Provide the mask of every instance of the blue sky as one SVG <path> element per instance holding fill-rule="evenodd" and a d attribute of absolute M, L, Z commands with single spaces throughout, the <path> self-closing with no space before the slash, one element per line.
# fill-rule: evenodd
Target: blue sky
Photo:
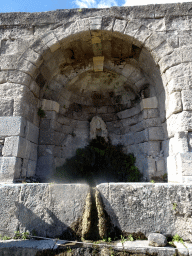
<path fill-rule="evenodd" d="M 172 0 L 119 0 L 0 0 L 0 13 L 7 12 L 38 12 L 49 11 L 59 9 L 83 8 L 102 8 L 114 6 L 121 6 L 142 5 L 146 4 L 165 3 L 174 3 L 178 1 Z M 188 0 L 187 2 L 192 2 L 192 0 L 190 1 Z"/>

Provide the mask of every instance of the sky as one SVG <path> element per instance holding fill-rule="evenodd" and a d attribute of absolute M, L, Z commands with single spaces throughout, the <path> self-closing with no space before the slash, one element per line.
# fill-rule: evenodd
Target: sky
<path fill-rule="evenodd" d="M 113 6 L 125 6 L 142 5 L 151 4 L 174 3 L 177 1 L 175 0 L 122 0 L 0 0 L 0 13 L 7 12 L 41 12 L 50 11 L 58 9 L 62 9 L 83 8 L 105 8 Z M 192 2 L 192 0 L 189 0 L 185 2 Z"/>

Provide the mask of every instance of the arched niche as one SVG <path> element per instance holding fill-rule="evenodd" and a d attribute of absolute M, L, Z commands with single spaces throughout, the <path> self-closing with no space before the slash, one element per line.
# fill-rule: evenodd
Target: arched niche
<path fill-rule="evenodd" d="M 148 50 L 137 40 L 129 36 L 116 32 L 112 33 L 107 31 L 98 30 L 96 31 L 85 31 L 60 40 L 60 46 L 50 48 L 43 53 L 43 60 L 37 70 L 35 76 L 35 82 L 40 88 L 39 98 L 42 110 L 45 111 L 45 116 L 41 118 L 40 123 L 37 170 L 36 174 L 44 181 L 48 180 L 51 176 L 54 169 L 64 164 L 67 158 L 72 157 L 75 153 L 77 148 L 85 147 L 90 140 L 90 120 L 97 115 L 106 123 L 109 137 L 113 145 L 122 144 L 126 153 L 133 153 L 136 157 L 137 161 L 136 163 L 140 170 L 143 174 L 144 180 L 148 180 L 152 177 L 162 177 L 166 172 L 166 166 L 164 157 L 161 151 L 164 135 L 162 124 L 165 120 L 165 93 L 159 69 Z"/>

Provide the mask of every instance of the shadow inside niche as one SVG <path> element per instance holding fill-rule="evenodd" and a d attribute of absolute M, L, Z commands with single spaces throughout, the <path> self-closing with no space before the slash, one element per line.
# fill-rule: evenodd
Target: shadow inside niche
<path fill-rule="evenodd" d="M 100 183 L 107 182 L 139 182 L 143 176 L 135 165 L 135 158 L 133 154 L 128 154 L 128 155 L 123 152 L 123 146 L 121 145 L 114 146 L 110 142 L 106 142 L 103 137 L 97 136 L 97 138 L 90 141 L 89 145 L 84 148 L 77 149 L 75 156 L 71 158 L 66 160 L 66 163 L 62 166 L 57 168 L 52 178 L 55 182 L 60 183 L 74 183 L 83 182 L 87 183 L 92 187 L 93 187 Z"/>

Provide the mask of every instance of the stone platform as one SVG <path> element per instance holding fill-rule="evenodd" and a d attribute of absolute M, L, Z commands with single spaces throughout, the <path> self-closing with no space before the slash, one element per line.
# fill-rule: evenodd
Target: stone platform
<path fill-rule="evenodd" d="M 85 255 L 89 256 L 96 255 L 103 255 L 107 256 L 114 255 L 111 253 L 118 253 L 118 255 L 126 255 L 122 253 L 127 253 L 127 255 L 142 255 L 171 256 L 175 255 L 184 256 L 192 256 L 192 244 L 186 243 L 183 244 L 179 243 L 175 243 L 175 248 L 170 246 L 162 247 L 153 247 L 148 245 L 148 241 L 128 241 L 123 244 L 123 246 L 121 242 L 106 243 L 98 244 L 83 242 L 85 243 L 80 243 L 58 240 L 51 240 L 26 240 L 24 241 L 20 240 L 0 241 L 0 256 L 4 256 L 5 252 L 15 256 L 19 254 L 21 256 L 30 256 L 41 255 L 69 255 L 66 253 L 70 253 L 70 255 Z"/>
<path fill-rule="evenodd" d="M 153 232 L 159 232 L 167 236 L 173 236 L 177 234 L 185 240 L 192 241 L 192 204 L 191 200 L 192 190 L 192 185 L 182 184 L 123 183 L 108 183 L 98 185 L 97 189 L 100 193 L 104 208 L 111 220 L 111 225 L 118 228 L 123 232 L 128 233 L 141 233 L 147 236 Z M 86 198 L 90 190 L 89 186 L 85 184 L 39 184 L 1 184 L 0 187 L 0 235 L 6 235 L 13 236 L 15 231 L 35 233 L 40 236 L 53 238 L 62 236 L 66 233 L 69 234 L 73 233 L 73 227 L 79 223 L 82 217 L 86 220 L 84 213 L 86 202 Z M 87 216 L 89 216 L 89 212 L 86 212 Z"/>

